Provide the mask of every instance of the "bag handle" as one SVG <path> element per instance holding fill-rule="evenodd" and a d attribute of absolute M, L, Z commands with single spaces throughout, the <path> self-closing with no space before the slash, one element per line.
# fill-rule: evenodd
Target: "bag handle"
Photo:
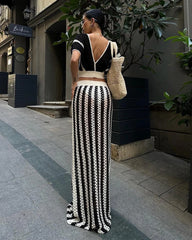
<path fill-rule="evenodd" d="M 115 53 L 115 58 L 117 56 L 118 46 L 117 48 L 117 43 L 115 42 L 110 41 L 111 45 L 111 55 L 113 59 L 114 51 Z"/>

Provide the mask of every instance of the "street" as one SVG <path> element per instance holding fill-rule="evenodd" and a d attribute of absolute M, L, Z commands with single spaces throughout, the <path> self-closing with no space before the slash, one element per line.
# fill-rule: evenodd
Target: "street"
<path fill-rule="evenodd" d="M 111 168 L 111 191 L 112 225 L 111 231 L 105 235 L 101 235 L 71 226 L 66 223 L 66 208 L 71 199 L 71 117 L 54 119 L 50 117 L 26 108 L 11 108 L 6 101 L 0 100 L 0 240 L 98 240 L 102 239 L 117 240 L 188 240 L 192 239 L 192 215 L 186 212 L 188 195 L 189 164 L 179 158 L 157 151 L 149 153 L 137 158 L 119 162 L 112 161 Z"/>

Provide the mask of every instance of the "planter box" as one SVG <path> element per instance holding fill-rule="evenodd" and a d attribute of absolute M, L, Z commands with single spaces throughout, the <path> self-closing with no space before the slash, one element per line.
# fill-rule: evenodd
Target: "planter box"
<path fill-rule="evenodd" d="M 35 75 L 27 75 L 15 74 L 11 74 L 13 75 L 9 75 L 8 88 L 8 104 L 13 107 L 25 107 L 29 105 L 36 105 L 37 103 L 37 76 Z"/>
<path fill-rule="evenodd" d="M 8 92 L 8 73 L 6 72 L 0 72 L 0 94 L 7 94 Z"/>
<path fill-rule="evenodd" d="M 164 109 L 163 103 L 160 103 L 153 105 L 150 107 L 151 129 L 151 133 L 155 138 L 155 147 L 160 150 L 174 155 L 188 159 L 190 159 L 192 155 L 192 127 L 190 126 L 185 126 L 184 124 L 179 126 L 178 122 L 181 117 L 180 115 L 172 111 L 168 111 Z"/>
<path fill-rule="evenodd" d="M 112 143 L 119 145 L 123 145 L 137 141 L 151 138 L 150 137 L 150 116 L 149 107 L 148 84 L 148 80 L 140 78 L 131 78 L 125 77 L 126 85 L 128 94 L 125 98 L 119 101 L 115 100 L 113 101 L 113 105 L 114 111 L 113 111 L 112 134 Z"/>

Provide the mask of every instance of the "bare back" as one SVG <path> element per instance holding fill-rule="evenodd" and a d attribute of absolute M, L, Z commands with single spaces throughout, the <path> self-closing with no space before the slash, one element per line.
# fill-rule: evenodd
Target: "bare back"
<path fill-rule="evenodd" d="M 92 48 L 93 56 L 95 62 L 97 62 L 103 54 L 105 51 L 107 47 L 109 42 L 106 38 L 95 33 L 91 33 L 90 35 L 89 33 L 90 44 Z"/>

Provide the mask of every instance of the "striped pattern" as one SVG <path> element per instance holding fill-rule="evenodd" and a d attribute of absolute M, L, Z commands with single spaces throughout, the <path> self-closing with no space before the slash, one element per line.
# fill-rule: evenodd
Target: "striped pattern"
<path fill-rule="evenodd" d="M 73 201 L 67 208 L 67 223 L 73 225 L 89 230 L 93 230 L 99 233 L 105 233 L 110 230 L 111 222 L 110 208 L 109 187 L 110 161 L 111 128 L 112 112 L 112 106 L 111 95 L 106 83 L 102 82 L 86 81 L 86 84 L 82 83 L 84 81 L 79 81 L 80 84 L 76 87 L 73 102 L 73 152 L 72 175 L 72 189 Z"/>

